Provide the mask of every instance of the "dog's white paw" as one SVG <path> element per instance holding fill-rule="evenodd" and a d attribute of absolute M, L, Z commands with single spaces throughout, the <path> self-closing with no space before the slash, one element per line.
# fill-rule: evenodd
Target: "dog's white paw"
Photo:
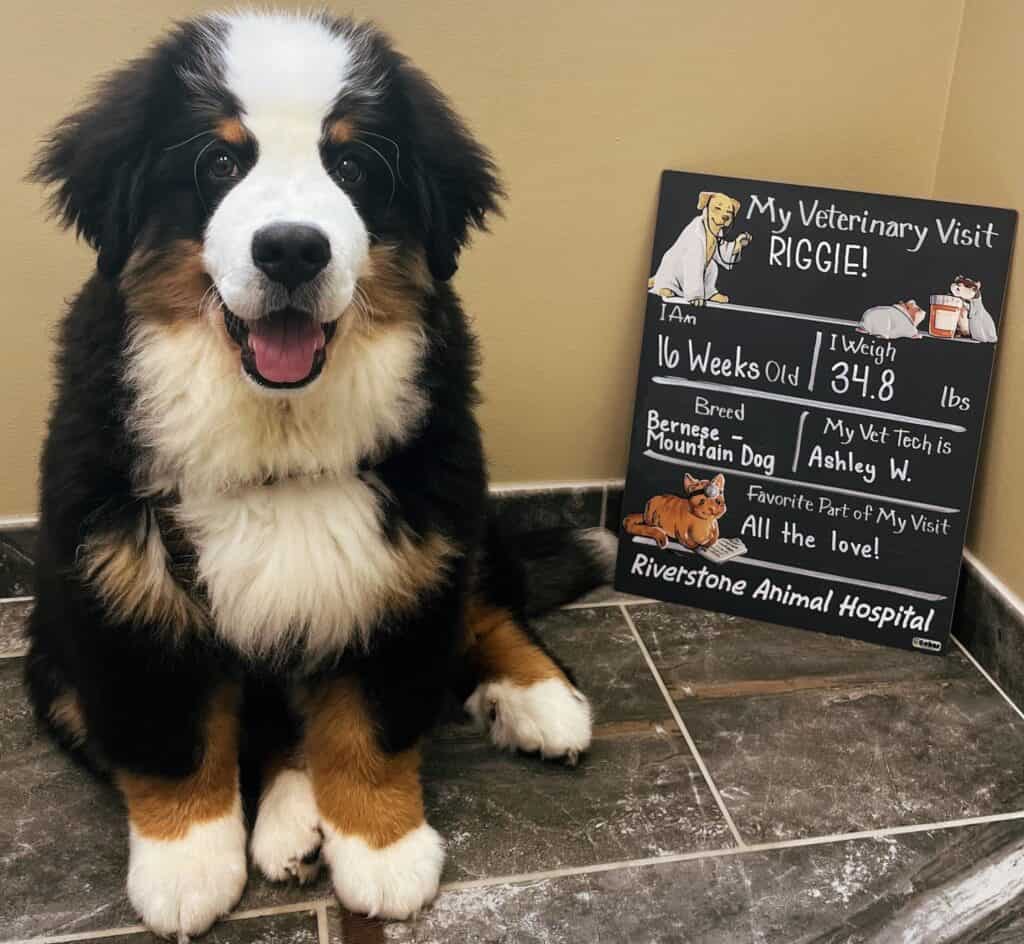
<path fill-rule="evenodd" d="M 590 747 L 592 720 L 590 704 L 584 695 L 561 678 L 552 678 L 524 687 L 505 680 L 480 684 L 465 703 L 465 708 L 481 727 L 489 729 L 492 742 L 499 747 L 539 753 L 545 758 L 565 758 L 571 765 Z"/>
<path fill-rule="evenodd" d="M 323 855 L 329 865 L 336 894 L 341 903 L 352 911 L 372 917 L 403 919 L 413 916 L 437 895 L 444 858 L 444 844 L 438 833 L 425 822 L 397 841 L 382 848 L 373 848 L 359 837 L 337 833 L 325 823 Z"/>
<path fill-rule="evenodd" d="M 130 827 L 130 856 L 127 883 L 129 900 L 147 927 L 160 936 L 177 936 L 179 942 L 203 933 L 220 917 L 230 912 L 242 895 L 247 875 L 244 826 L 240 801 L 236 800 L 235 807 L 230 814 L 215 820 L 191 825 L 183 838 L 171 840 L 150 839 Z"/>
<path fill-rule="evenodd" d="M 250 845 L 253 860 L 265 876 L 272 881 L 284 881 L 295 877 L 302 885 L 314 879 L 319 872 L 322 837 L 319 826 L 319 816 L 309 775 L 303 770 L 287 769 L 279 773 L 261 798 Z"/>

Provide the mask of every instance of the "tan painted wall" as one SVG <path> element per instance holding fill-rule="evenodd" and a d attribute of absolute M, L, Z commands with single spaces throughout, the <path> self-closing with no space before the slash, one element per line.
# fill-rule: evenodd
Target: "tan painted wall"
<path fill-rule="evenodd" d="M 346 1 L 337 8 L 375 17 L 439 81 L 497 156 L 512 194 L 506 218 L 466 256 L 459 283 L 482 335 L 485 357 L 483 422 L 495 480 L 582 479 L 623 475 L 638 348 L 643 282 L 647 274 L 659 172 L 666 167 L 925 196 L 931 192 L 963 0 L 774 0 L 770 4 L 746 0 L 553 3 L 534 0 Z M 20 180 L 39 135 L 68 108 L 95 74 L 139 50 L 168 20 L 206 8 L 183 0 L 82 0 L 76 4 L 7 0 L 1 78 L 6 100 L 0 116 L 0 201 L 6 216 L 2 239 L 4 306 L 0 367 L 0 516 L 33 513 L 36 458 L 48 396 L 50 335 L 63 299 L 75 290 L 92 262 L 84 251 L 40 217 L 40 194 Z M 996 199 L 997 193 L 962 191 L 952 169 L 942 177 L 961 198 Z M 1008 79 L 1020 60 L 1008 53 L 1014 34 L 999 27 Z M 1009 346 L 1003 352 L 1002 396 L 1010 394 Z M 995 430 L 1005 429 L 1009 413 L 1001 408 Z M 991 125 L 974 140 L 993 142 Z"/>
<path fill-rule="evenodd" d="M 1015 0 L 967 0 L 960 42 L 937 169 L 935 191 L 938 198 L 1024 209 L 1024 128 L 1020 95 L 1024 92 L 1024 58 L 1020 44 L 1024 33 L 1024 5 Z M 998 577 L 1019 594 L 1024 596 L 1024 557 L 1019 546 L 1024 530 L 1024 504 L 1020 492 L 1024 415 L 1024 326 L 1024 237 L 1018 225 L 1014 266 L 999 344 L 995 377 L 968 541 L 969 546 Z"/>

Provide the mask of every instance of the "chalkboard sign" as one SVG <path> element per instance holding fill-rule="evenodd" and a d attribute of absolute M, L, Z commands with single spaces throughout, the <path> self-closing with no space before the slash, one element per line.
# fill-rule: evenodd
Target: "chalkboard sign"
<path fill-rule="evenodd" d="M 933 653 L 946 650 L 1016 222 L 1015 211 L 689 173 L 664 173 L 646 301 L 644 330 L 615 586 L 635 594 Z"/>

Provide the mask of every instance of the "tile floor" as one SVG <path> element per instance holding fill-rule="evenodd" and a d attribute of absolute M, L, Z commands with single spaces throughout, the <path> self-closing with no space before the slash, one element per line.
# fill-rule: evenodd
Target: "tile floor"
<path fill-rule="evenodd" d="M 272 886 L 254 875 L 236 914 L 204 939 L 212 944 L 282 944 L 635 942 L 733 944 L 893 942 L 999 944 L 1024 941 L 1024 717 L 961 649 L 941 659 L 625 597 L 606 589 L 539 622 L 550 647 L 574 666 L 597 711 L 594 748 L 576 770 L 497 753 L 464 723 L 445 724 L 428 750 L 425 774 L 429 817 L 449 842 L 443 894 L 416 922 L 383 925 L 344 913 L 331 901 L 326 880 L 306 889 Z M 0 602 L 0 941 L 84 941 L 147 944 L 155 939 L 139 928 L 122 892 L 127 838 L 117 798 L 73 768 L 34 728 L 20 685 L 21 645 L 18 633 L 30 601 Z M 32 538 L 0 535 L 0 597 L 30 597 Z M 572 515 L 596 515 L 602 506 L 587 497 Z"/>

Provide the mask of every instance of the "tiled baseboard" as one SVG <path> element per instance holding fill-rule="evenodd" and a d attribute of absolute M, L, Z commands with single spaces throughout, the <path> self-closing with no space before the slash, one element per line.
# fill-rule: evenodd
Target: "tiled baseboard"
<path fill-rule="evenodd" d="M 1024 609 L 1018 600 L 971 555 L 967 553 L 958 596 L 954 632 L 963 644 L 1017 704 L 1024 703 Z M 508 530 L 517 531 L 563 526 L 580 527 L 607 527 L 614 532 L 621 517 L 623 484 L 621 480 L 592 482 L 497 485 L 492 489 L 500 517 Z M 35 549 L 34 519 L 25 517 L 0 521 L 0 598 L 23 597 L 31 594 L 29 560 Z"/>
<path fill-rule="evenodd" d="M 988 572 L 986 568 L 969 553 L 965 554 L 954 622 L 954 632 L 961 642 L 1017 705 L 1024 703 L 1024 609 L 1012 593 Z"/>

